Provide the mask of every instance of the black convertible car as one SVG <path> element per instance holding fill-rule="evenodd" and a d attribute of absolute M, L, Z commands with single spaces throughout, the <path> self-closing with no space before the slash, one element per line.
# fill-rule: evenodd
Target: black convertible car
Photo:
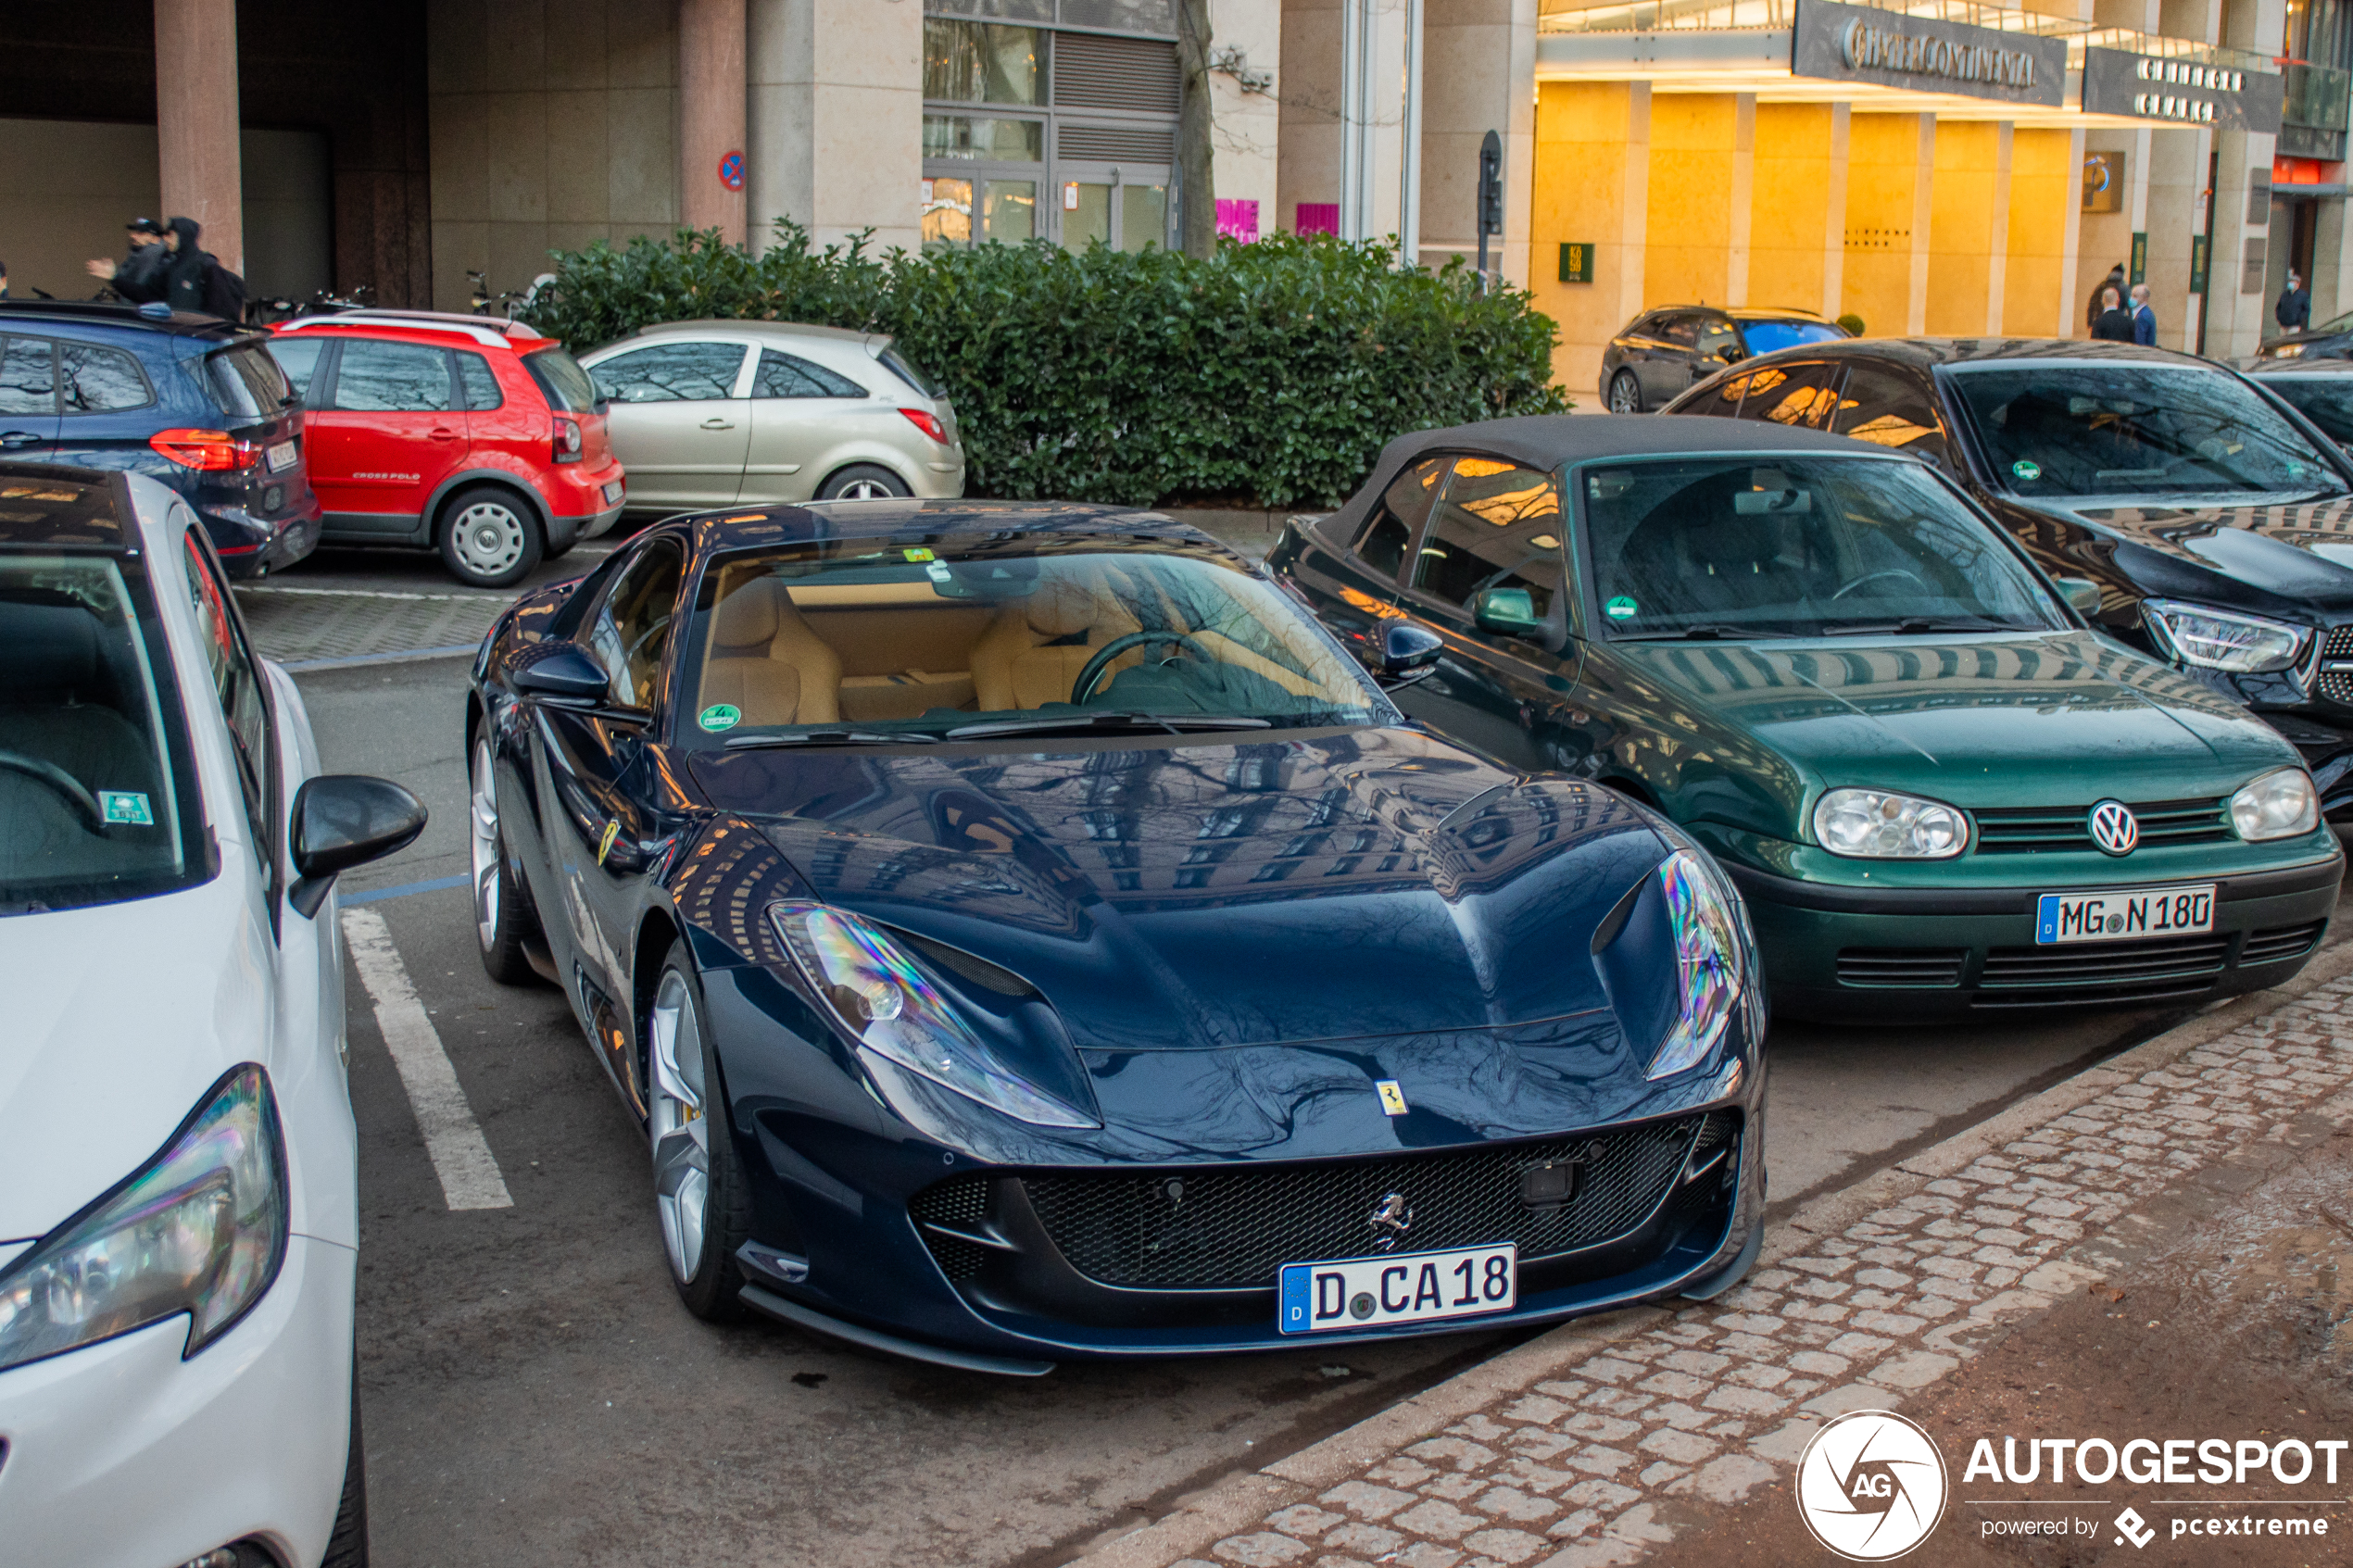
<path fill-rule="evenodd" d="M 1996 518 L 2052 575 L 2088 579 L 2099 587 L 2096 624 L 2263 717 L 2301 752 L 2333 821 L 2353 812 L 2353 457 L 2252 380 L 2210 362 L 2152 347 L 2068 340 L 1856 340 L 1788 350 L 1705 381 L 1662 411 L 1824 430 L 1906 452 L 1940 468 Z"/>
<path fill-rule="evenodd" d="M 585 579 L 526 596 L 484 641 L 466 706 L 479 940 L 494 978 L 558 983 L 648 1139 L 657 1215 L 679 1293 L 698 1315 L 759 1311 L 866 1345 L 969 1368 L 1038 1374 L 1060 1357 L 1189 1353 L 1531 1322 L 1730 1286 L 1761 1239 L 1763 1003 L 1744 909 L 1714 863 L 1661 818 L 1593 784 L 1506 772 L 1406 722 L 1363 669 L 1257 568 L 1165 516 L 1080 507 L 867 502 L 691 516 L 648 530 Z M 1436 658 L 1436 638 L 1400 627 L 1382 678 L 1409 681 Z"/>

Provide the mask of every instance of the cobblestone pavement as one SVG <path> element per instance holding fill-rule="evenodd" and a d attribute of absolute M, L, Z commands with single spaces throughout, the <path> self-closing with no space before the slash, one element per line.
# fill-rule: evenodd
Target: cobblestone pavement
<path fill-rule="evenodd" d="M 514 596 L 453 589 L 447 593 L 420 593 L 340 588 L 313 588 L 265 584 L 237 588 L 238 600 L 258 652 L 265 658 L 290 663 L 476 646 Z"/>
<path fill-rule="evenodd" d="M 1634 1562 L 1676 1536 L 1680 1497 L 1729 1505 L 1789 1472 L 1823 1420 L 1850 1409 L 1895 1408 L 1950 1374 L 2012 1323 L 2103 1275 L 2136 1207 L 2252 1144 L 2284 1139 L 2298 1118 L 2353 1123 L 2353 1094 L 2323 1105 L 2353 1081 L 2353 977 L 2327 980 L 2293 1002 L 2181 1050 L 2161 1039 L 2005 1113 L 1983 1137 L 1958 1139 L 1867 1180 L 1816 1230 L 1803 1213 L 1770 1240 L 1762 1263 L 1741 1287 L 1710 1303 L 1623 1313 L 1559 1330 L 1499 1360 L 1467 1395 L 1433 1389 L 1420 1416 L 1405 1406 L 1244 1479 L 1279 1507 L 1223 1538 L 1157 1550 L 1151 1530 L 1099 1546 L 1088 1568 L 1176 1562 L 1176 1568 L 1604 1568 Z"/>

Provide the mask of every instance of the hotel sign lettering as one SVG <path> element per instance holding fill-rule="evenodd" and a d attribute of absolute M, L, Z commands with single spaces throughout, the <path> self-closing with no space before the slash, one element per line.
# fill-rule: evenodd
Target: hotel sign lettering
<path fill-rule="evenodd" d="M 2284 84 L 2281 76 L 2097 47 L 2086 48 L 2082 84 L 2083 112 L 2277 135 L 2282 126 Z"/>
<path fill-rule="evenodd" d="M 1792 74 L 1817 79 L 1868 82 L 1914 92 L 1948 94 L 2055 107 L 2063 103 L 2067 73 L 2067 46 L 2062 39 L 1982 28 L 1827 0 L 1799 0 L 1792 46 Z"/>

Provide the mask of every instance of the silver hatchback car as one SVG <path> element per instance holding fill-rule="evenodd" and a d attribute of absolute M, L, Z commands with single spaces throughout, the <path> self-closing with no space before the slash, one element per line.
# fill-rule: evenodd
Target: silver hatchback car
<path fill-rule="evenodd" d="M 671 511 L 730 505 L 884 497 L 955 498 L 963 495 L 965 464 L 952 406 L 934 383 L 895 349 L 889 336 L 799 324 L 711 320 L 651 325 L 581 358 L 609 407 L 609 440 L 628 472 L 628 509 Z"/>

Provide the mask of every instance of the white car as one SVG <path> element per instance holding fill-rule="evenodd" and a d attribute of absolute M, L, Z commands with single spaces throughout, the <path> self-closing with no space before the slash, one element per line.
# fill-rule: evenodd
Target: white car
<path fill-rule="evenodd" d="M 308 714 L 290 677 L 254 657 L 204 528 L 174 493 L 145 477 L 0 463 L 0 992 L 10 1003 L 0 1042 L 0 1562 L 103 1568 L 358 1568 L 366 1559 L 363 1468 L 353 1386 L 357 1238 L 356 1134 L 346 1079 L 341 947 L 331 884 L 336 872 L 406 846 L 425 821 L 415 798 L 384 780 L 321 776 Z"/>
<path fill-rule="evenodd" d="M 650 326 L 580 358 L 606 405 L 608 437 L 628 474 L 627 508 L 670 512 L 727 506 L 889 497 L 955 498 L 963 495 L 965 462 L 952 403 L 883 335 L 788 323 L 711 319 Z"/>

